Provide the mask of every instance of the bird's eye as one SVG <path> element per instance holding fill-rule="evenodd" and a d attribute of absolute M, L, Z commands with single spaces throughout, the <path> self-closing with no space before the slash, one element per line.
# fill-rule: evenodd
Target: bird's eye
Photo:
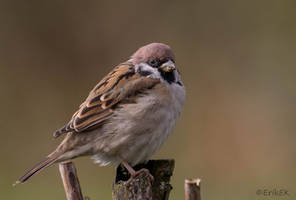
<path fill-rule="evenodd" d="M 156 59 L 150 59 L 149 61 L 148 59 L 148 64 L 151 66 L 157 68 L 155 67 L 159 67 L 159 61 Z"/>

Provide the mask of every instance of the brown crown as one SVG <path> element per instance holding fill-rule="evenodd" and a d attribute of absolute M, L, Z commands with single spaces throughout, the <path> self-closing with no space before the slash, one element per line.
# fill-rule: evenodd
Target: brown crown
<path fill-rule="evenodd" d="M 166 59 L 174 61 L 175 59 L 175 57 L 171 49 L 168 45 L 161 43 L 151 43 L 149 44 L 144 46 L 138 49 L 131 57 L 133 59 L 133 63 L 136 64 L 143 62 L 147 62 L 150 59 L 157 59 L 162 60 Z"/>

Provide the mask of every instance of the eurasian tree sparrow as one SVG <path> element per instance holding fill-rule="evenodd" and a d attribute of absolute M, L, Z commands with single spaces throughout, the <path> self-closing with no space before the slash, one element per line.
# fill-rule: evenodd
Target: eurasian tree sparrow
<path fill-rule="evenodd" d="M 64 139 L 54 152 L 50 154 L 42 161 L 35 166 L 19 179 L 16 183 L 23 183 L 36 173 L 41 170 L 53 164 L 75 158 L 79 156 L 91 155 L 95 162 L 104 166 L 110 164 L 123 164 L 134 178 L 137 173 L 131 166 L 148 161 L 151 156 L 158 150 L 166 140 L 172 131 L 180 114 L 185 98 L 185 89 L 178 71 L 175 64 L 175 58 L 173 53 L 169 46 L 161 43 L 152 43 L 138 49 L 131 57 L 131 59 L 117 66 L 90 91 L 89 95 L 72 117 L 69 123 L 54 133 L 54 137 L 58 137 L 65 133 L 66 135 Z"/>

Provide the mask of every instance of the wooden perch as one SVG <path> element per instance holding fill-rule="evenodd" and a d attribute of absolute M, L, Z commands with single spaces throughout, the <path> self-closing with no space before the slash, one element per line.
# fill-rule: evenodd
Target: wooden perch
<path fill-rule="evenodd" d="M 134 169 L 137 171 L 143 168 L 148 169 L 150 173 L 154 178 L 153 184 L 148 173 L 144 171 L 140 173 L 134 178 L 130 180 L 130 175 L 126 169 L 122 165 L 118 166 L 115 181 L 113 185 L 112 198 L 114 200 L 168 200 L 171 189 L 172 191 L 172 187 L 170 184 L 170 179 L 173 173 L 174 167 L 174 160 L 150 160 L 147 164 L 143 164 L 135 166 Z M 59 164 L 59 168 L 67 198 L 67 200 L 83 200 L 83 196 L 81 190 L 74 163 L 72 162 L 65 162 Z M 201 200 L 200 187 L 200 179 L 185 179 L 185 200 Z"/>
<path fill-rule="evenodd" d="M 67 200 L 83 200 L 83 196 L 81 190 L 75 166 L 73 162 L 64 162 L 59 164 L 59 168 L 63 183 L 65 191 L 67 198 Z"/>
<path fill-rule="evenodd" d="M 185 200 L 201 200 L 200 188 L 200 184 L 201 180 L 199 179 L 185 179 Z"/>
<path fill-rule="evenodd" d="M 118 166 L 117 171 L 115 182 L 113 186 L 112 196 L 113 200 L 168 200 L 171 189 L 172 191 L 172 187 L 170 184 L 170 177 L 172 176 L 174 168 L 174 160 L 150 160 L 147 164 L 143 164 L 135 166 L 134 169 L 137 171 L 143 168 L 148 169 L 150 173 L 154 178 L 154 182 L 152 184 L 148 174 L 144 172 L 142 172 L 137 176 L 128 182 L 130 176 L 126 169 L 122 165 Z"/>

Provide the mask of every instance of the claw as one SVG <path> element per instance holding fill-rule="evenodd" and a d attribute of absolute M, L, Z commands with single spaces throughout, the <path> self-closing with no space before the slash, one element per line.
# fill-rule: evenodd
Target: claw
<path fill-rule="evenodd" d="M 148 169 L 143 168 L 137 171 L 134 170 L 127 162 L 123 161 L 122 163 L 128 171 L 129 172 L 131 176 L 130 179 L 125 183 L 130 184 L 133 179 L 141 173 L 143 172 L 148 175 L 152 184 L 153 184 L 154 180 L 154 178 L 150 173 Z"/>
<path fill-rule="evenodd" d="M 148 169 L 143 168 L 139 170 L 134 172 L 135 173 L 132 173 L 130 178 L 129 179 L 126 183 L 126 184 L 130 184 L 134 178 L 135 179 L 139 174 L 143 173 L 147 174 L 150 180 L 151 184 L 153 184 L 154 180 L 154 178 L 150 173 Z"/>

